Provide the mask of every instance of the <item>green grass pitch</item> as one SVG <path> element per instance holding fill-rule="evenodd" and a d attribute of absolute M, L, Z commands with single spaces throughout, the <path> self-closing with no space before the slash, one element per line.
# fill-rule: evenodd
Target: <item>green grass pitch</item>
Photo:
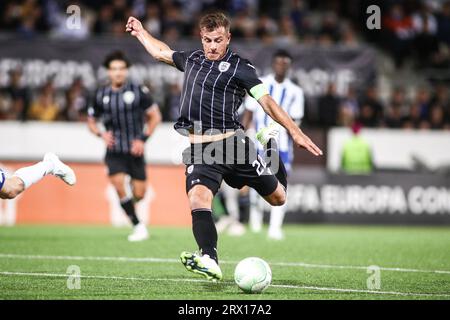
<path fill-rule="evenodd" d="M 181 300 L 230 299 L 234 300 L 309 299 L 450 299 L 450 227 L 426 227 L 289 225 L 285 227 L 286 239 L 280 242 L 268 241 L 265 232 L 257 234 L 248 233 L 242 237 L 236 238 L 225 235 L 219 236 L 219 251 L 224 280 L 218 283 L 211 283 L 185 270 L 179 261 L 180 251 L 195 250 L 195 244 L 190 228 L 173 228 L 151 227 L 151 239 L 140 243 L 129 243 L 126 239 L 130 229 L 126 228 L 82 226 L 30 226 L 0 227 L 0 299 L 172 299 Z M 238 261 L 248 256 L 259 256 L 270 264 L 273 274 L 272 284 L 263 294 L 255 295 L 241 293 L 234 283 L 233 272 Z M 366 270 L 369 265 L 380 266 L 380 289 L 368 288 L 367 279 L 372 275 Z M 73 288 L 77 282 L 71 281 L 67 272 L 69 266 L 76 266 L 81 272 L 79 289 Z"/>

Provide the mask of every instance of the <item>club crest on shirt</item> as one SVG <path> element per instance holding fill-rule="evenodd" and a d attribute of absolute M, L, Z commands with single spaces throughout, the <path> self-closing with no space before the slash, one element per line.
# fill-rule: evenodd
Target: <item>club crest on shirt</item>
<path fill-rule="evenodd" d="M 229 69 L 230 65 L 230 63 L 222 61 L 221 63 L 220 61 L 218 68 L 220 72 L 225 72 Z"/>
<path fill-rule="evenodd" d="M 131 91 L 125 91 L 123 95 L 123 99 L 126 104 L 130 104 L 133 103 L 133 102 L 135 98 L 135 94 Z"/>
<path fill-rule="evenodd" d="M 104 103 L 102 104 L 108 104 L 110 100 L 110 97 L 108 96 L 103 96 L 102 102 Z"/>

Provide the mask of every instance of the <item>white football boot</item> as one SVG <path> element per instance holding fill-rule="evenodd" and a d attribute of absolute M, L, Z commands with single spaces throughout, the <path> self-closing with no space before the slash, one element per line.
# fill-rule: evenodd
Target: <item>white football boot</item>
<path fill-rule="evenodd" d="M 146 226 L 141 222 L 134 226 L 133 233 L 128 236 L 128 241 L 132 242 L 136 242 L 145 240 L 149 238 L 149 233 Z"/>
<path fill-rule="evenodd" d="M 284 235 L 281 229 L 273 229 L 269 228 L 268 233 L 268 237 L 269 239 L 279 241 L 284 240 Z"/>
<path fill-rule="evenodd" d="M 181 261 L 188 271 L 199 274 L 214 282 L 222 279 L 222 272 L 215 260 L 211 259 L 208 254 L 202 255 L 195 253 L 186 252 L 182 252 L 180 256 Z"/>
<path fill-rule="evenodd" d="M 48 173 L 58 177 L 64 181 L 67 184 L 71 186 L 75 185 L 76 181 L 76 176 L 73 170 L 67 165 L 62 162 L 58 157 L 58 156 L 53 153 L 49 152 L 44 155 L 43 161 L 52 163 L 52 165 L 53 169 L 49 172 Z"/>
<path fill-rule="evenodd" d="M 277 122 L 273 122 L 268 125 L 268 126 L 263 128 L 258 131 L 256 135 L 256 139 L 264 146 L 271 140 L 269 139 L 277 139 L 278 136 L 280 131 L 280 126 Z"/>
<path fill-rule="evenodd" d="M 232 224 L 234 220 L 229 216 L 222 216 L 215 225 L 218 233 L 222 233 Z"/>
<path fill-rule="evenodd" d="M 241 222 L 237 221 L 233 221 L 231 225 L 229 227 L 227 231 L 227 233 L 229 236 L 238 237 L 242 236 L 246 233 L 246 229 L 244 225 Z"/>

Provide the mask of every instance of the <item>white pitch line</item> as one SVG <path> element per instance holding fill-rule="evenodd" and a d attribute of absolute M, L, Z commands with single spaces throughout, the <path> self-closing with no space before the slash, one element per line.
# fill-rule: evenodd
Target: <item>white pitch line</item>
<path fill-rule="evenodd" d="M 271 284 L 270 287 L 279 288 L 285 288 L 318 291 L 326 291 L 346 293 L 384 294 L 387 295 L 410 296 L 437 297 L 450 297 L 450 293 L 419 293 L 407 292 L 385 291 L 338 288 L 326 287 L 304 286 Z M 212 281 L 196 279 L 182 279 L 160 278 L 151 278 L 129 277 L 114 276 L 92 275 L 79 275 L 78 278 L 95 279 L 122 280 L 139 281 L 176 282 L 210 283 Z M 66 278 L 73 275 L 66 274 L 50 273 L 37 273 L 19 272 L 1 271 L 0 275 L 7 276 L 22 276 L 45 277 L 55 277 Z M 220 282 L 217 284 L 236 285 L 232 282 Z"/>
<path fill-rule="evenodd" d="M 129 257 L 85 256 L 66 256 L 44 255 L 6 254 L 0 252 L 0 258 L 8 259 L 17 259 L 36 260 L 40 259 L 45 260 L 57 260 L 102 261 L 134 262 L 147 263 L 179 263 L 180 259 L 154 258 L 150 257 L 138 258 Z M 333 269 L 350 269 L 367 270 L 367 266 L 336 265 L 318 264 L 311 264 L 299 262 L 270 262 L 269 264 L 273 266 L 290 267 L 318 268 Z M 450 270 L 436 270 L 414 269 L 408 268 L 386 267 L 380 267 L 380 270 L 387 271 L 417 273 L 427 273 L 450 274 Z M 222 264 L 236 264 L 240 261 L 221 261 Z"/>

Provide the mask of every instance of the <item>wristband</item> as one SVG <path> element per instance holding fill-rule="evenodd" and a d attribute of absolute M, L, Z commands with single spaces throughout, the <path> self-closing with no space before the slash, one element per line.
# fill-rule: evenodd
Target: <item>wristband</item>
<path fill-rule="evenodd" d="M 144 141 L 142 142 L 146 142 L 149 137 L 149 135 L 144 134 L 146 133 L 141 133 L 138 137 L 138 139 Z"/>

